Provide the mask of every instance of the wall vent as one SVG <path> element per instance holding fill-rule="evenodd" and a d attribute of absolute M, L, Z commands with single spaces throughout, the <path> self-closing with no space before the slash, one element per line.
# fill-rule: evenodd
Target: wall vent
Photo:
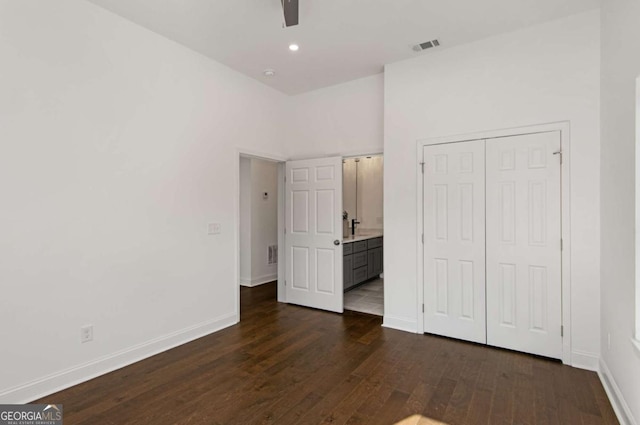
<path fill-rule="evenodd" d="M 422 43 L 413 46 L 413 50 L 417 52 L 425 50 L 430 48 L 437 47 L 440 45 L 440 44 L 439 40 L 435 39 L 433 40 Z"/>
<path fill-rule="evenodd" d="M 276 245 L 269 245 L 268 248 L 268 265 L 277 264 L 278 260 L 278 246 Z"/>

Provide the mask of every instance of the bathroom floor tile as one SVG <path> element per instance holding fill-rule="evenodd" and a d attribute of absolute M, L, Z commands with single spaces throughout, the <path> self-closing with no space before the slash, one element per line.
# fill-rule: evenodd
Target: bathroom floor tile
<path fill-rule="evenodd" d="M 354 311 L 382 316 L 384 311 L 384 284 L 383 279 L 379 278 L 362 285 L 344 294 L 344 309 Z"/>

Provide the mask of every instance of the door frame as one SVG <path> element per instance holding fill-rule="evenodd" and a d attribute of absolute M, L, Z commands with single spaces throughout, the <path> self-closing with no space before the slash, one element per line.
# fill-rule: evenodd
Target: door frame
<path fill-rule="evenodd" d="M 283 157 L 262 152 L 238 148 L 235 155 L 234 189 L 234 200 L 235 218 L 236 224 L 234 229 L 235 259 L 235 278 L 233 281 L 235 285 L 235 303 L 237 315 L 237 321 L 240 322 L 240 227 L 241 223 L 240 212 L 240 157 L 251 158 L 278 163 L 278 169 L 277 184 L 278 188 L 277 201 L 278 253 L 284 253 L 284 202 L 285 198 L 284 193 L 284 178 L 285 174 L 284 167 L 287 159 Z M 279 302 L 286 302 L 284 287 L 285 257 L 279 254 L 277 267 L 278 283 L 277 297 Z"/>
<path fill-rule="evenodd" d="M 562 317 L 563 337 L 562 363 L 572 365 L 571 336 L 571 248 L 570 226 L 571 222 L 570 193 L 570 166 L 571 162 L 570 135 L 570 121 L 563 121 L 544 124 L 495 130 L 484 131 L 457 135 L 419 139 L 416 143 L 417 175 L 416 174 L 417 224 L 416 245 L 418 254 L 417 263 L 417 287 L 416 295 L 417 329 L 420 334 L 424 334 L 424 319 L 425 315 L 423 311 L 424 295 L 424 246 L 421 239 L 424 233 L 423 212 L 423 175 L 421 171 L 423 162 L 423 150 L 424 146 L 515 136 L 556 131 L 560 131 L 562 156 L 561 177 L 561 235 L 563 243 L 561 254 Z"/>
<path fill-rule="evenodd" d="M 336 156 L 340 156 L 344 159 L 359 156 L 385 155 L 383 150 L 362 151 L 351 151 L 337 154 L 287 157 L 249 149 L 237 148 L 235 153 L 234 192 L 235 196 L 234 203 L 236 224 L 234 229 L 235 257 L 235 277 L 233 281 L 235 285 L 235 301 L 237 322 L 240 321 L 240 209 L 240 157 L 253 158 L 278 163 L 278 197 L 277 201 L 278 209 L 277 217 L 278 223 L 278 250 L 279 254 L 277 270 L 278 277 L 277 290 L 277 302 L 287 303 L 285 286 L 286 256 L 281 254 L 285 251 L 285 235 L 284 231 L 285 225 L 285 166 L 287 161 Z"/>

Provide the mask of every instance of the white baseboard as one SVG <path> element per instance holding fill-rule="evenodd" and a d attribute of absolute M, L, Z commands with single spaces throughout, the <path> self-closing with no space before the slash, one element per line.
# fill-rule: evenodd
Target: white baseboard
<path fill-rule="evenodd" d="M 204 336 L 238 323 L 238 313 L 231 313 L 140 344 L 128 348 L 38 379 L 10 389 L 0 392 L 0 404 L 24 404 L 108 373 Z"/>
<path fill-rule="evenodd" d="M 253 279 L 249 281 L 250 280 L 241 279 L 240 282 L 241 285 L 247 287 L 253 287 L 257 286 L 274 281 L 278 279 L 278 277 L 277 273 L 273 274 L 258 277 Z"/>
<path fill-rule="evenodd" d="M 604 360 L 600 359 L 598 374 L 604 388 L 621 425 L 638 425 L 623 395 Z"/>
<path fill-rule="evenodd" d="M 388 315 L 384 315 L 383 320 L 382 326 L 388 328 L 409 332 L 413 333 L 417 333 L 417 324 L 415 320 L 404 318 L 396 317 Z"/>
<path fill-rule="evenodd" d="M 578 368 L 597 372 L 599 369 L 599 355 L 596 353 L 587 352 L 578 350 L 574 350 L 571 354 L 571 366 Z"/>

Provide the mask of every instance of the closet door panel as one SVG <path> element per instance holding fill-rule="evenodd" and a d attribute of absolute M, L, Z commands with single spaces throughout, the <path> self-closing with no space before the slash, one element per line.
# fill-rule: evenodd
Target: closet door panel
<path fill-rule="evenodd" d="M 424 323 L 425 332 L 477 342 L 486 343 L 485 308 L 485 247 L 484 140 L 429 146 L 424 147 L 423 219 L 424 223 L 424 302 L 425 306 Z"/>
<path fill-rule="evenodd" d="M 553 153 L 560 151 L 560 132 L 550 132 L 492 139 L 486 141 L 486 237 L 487 309 L 487 343 L 492 345 L 554 358 L 562 358 L 561 313 L 561 181 L 560 156 Z"/>

